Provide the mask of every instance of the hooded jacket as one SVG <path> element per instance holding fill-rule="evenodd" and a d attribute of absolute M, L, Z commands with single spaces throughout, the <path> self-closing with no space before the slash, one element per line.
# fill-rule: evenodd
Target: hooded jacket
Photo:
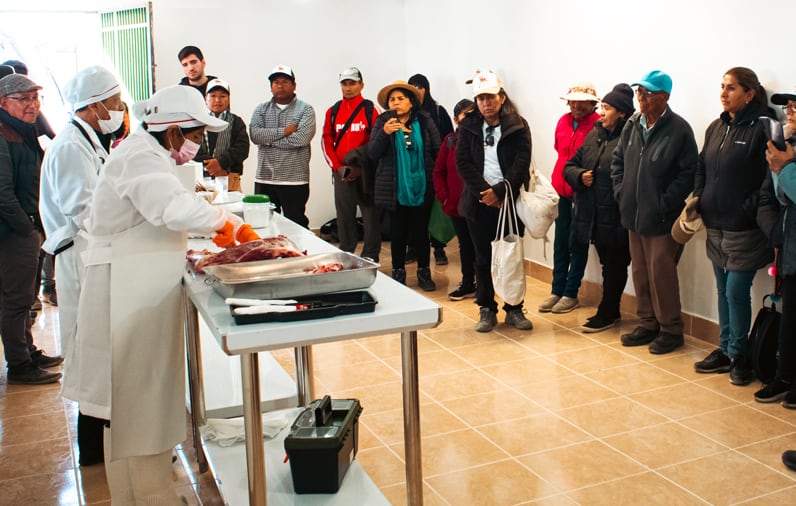
<path fill-rule="evenodd" d="M 441 203 L 443 211 L 450 216 L 459 217 L 458 207 L 463 187 L 463 182 L 459 174 L 456 164 L 456 148 L 458 131 L 454 131 L 446 136 L 441 145 L 435 164 L 433 174 L 434 188 L 437 199 Z"/>
<path fill-rule="evenodd" d="M 38 142 L 35 124 L 25 123 L 11 116 L 4 110 L 0 109 L 0 239 L 12 232 L 22 236 L 28 236 L 35 230 L 43 230 L 39 213 L 40 166 L 43 154 Z"/>
<path fill-rule="evenodd" d="M 612 131 L 605 130 L 600 122 L 595 123 L 593 130 L 589 133 L 581 146 L 564 167 L 564 175 L 567 182 L 573 188 L 575 204 L 574 213 L 574 232 L 579 242 L 587 243 L 593 240 L 601 244 L 627 242 L 627 231 L 621 224 L 619 207 L 614 197 L 610 171 L 613 152 L 619 141 L 620 135 L 626 122 L 625 118 L 620 118 Z M 582 176 L 585 171 L 593 171 L 593 183 L 589 188 L 583 184 Z"/>
<path fill-rule="evenodd" d="M 614 194 L 620 209 L 622 226 L 641 235 L 652 236 L 670 234 L 672 225 L 683 209 L 685 199 L 693 189 L 695 172 L 698 162 L 698 150 L 693 131 L 688 122 L 674 112 L 668 106 L 649 133 L 645 141 L 640 120 L 642 113 L 636 113 L 626 122 L 612 160 L 611 173 Z"/>
<path fill-rule="evenodd" d="M 732 118 L 729 113 L 724 112 L 708 126 L 695 177 L 694 195 L 699 196 L 699 210 L 707 231 L 706 251 L 709 259 L 716 265 L 730 271 L 757 270 L 773 260 L 773 252 L 756 221 L 760 199 L 760 190 L 769 168 L 765 159 L 766 137 L 758 118 L 771 115 L 762 105 L 751 103 Z"/>
<path fill-rule="evenodd" d="M 599 114 L 593 112 L 579 121 L 575 129 L 574 118 L 571 113 L 567 113 L 562 116 L 558 122 L 555 131 L 554 147 L 558 155 L 557 160 L 552 173 L 551 181 L 553 186 L 559 195 L 568 198 L 573 197 L 573 190 L 569 184 L 565 181 L 564 174 L 564 167 L 566 163 L 575 153 L 582 144 L 596 122 L 599 118 Z"/>

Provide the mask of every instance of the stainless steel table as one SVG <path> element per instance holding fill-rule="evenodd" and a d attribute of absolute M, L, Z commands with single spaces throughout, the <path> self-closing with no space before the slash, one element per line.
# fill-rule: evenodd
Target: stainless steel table
<path fill-rule="evenodd" d="M 249 498 L 250 505 L 266 505 L 266 481 L 262 426 L 259 410 L 260 402 L 258 352 L 286 348 L 295 348 L 299 401 L 309 402 L 313 398 L 311 345 L 320 343 L 346 340 L 400 332 L 401 338 L 407 497 L 409 505 L 423 505 L 417 358 L 417 330 L 436 327 L 441 320 L 441 309 L 439 305 L 379 272 L 370 290 L 378 300 L 375 312 L 299 322 L 236 325 L 224 301 L 201 276 L 185 275 L 183 284 L 186 297 L 186 335 L 188 344 L 190 389 L 195 438 L 199 439 L 197 426 L 204 422 L 202 402 L 201 352 L 198 336 L 198 312 L 202 315 L 220 347 L 229 355 L 239 355 L 241 361 Z M 270 230 L 257 230 L 263 236 L 282 233 L 311 253 L 334 251 L 333 247 L 310 232 L 277 215 Z M 200 468 L 204 467 L 200 456 Z"/>

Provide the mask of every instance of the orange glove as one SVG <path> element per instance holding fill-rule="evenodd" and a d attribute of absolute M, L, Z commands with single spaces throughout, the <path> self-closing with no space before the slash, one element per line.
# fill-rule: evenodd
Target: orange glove
<path fill-rule="evenodd" d="M 239 227 L 235 236 L 238 242 L 243 243 L 252 241 L 257 240 L 261 238 L 252 228 L 250 224 L 244 224 Z"/>
<path fill-rule="evenodd" d="M 220 230 L 216 230 L 216 234 L 212 239 L 215 244 L 220 247 L 225 248 L 230 247 L 235 245 L 235 239 L 234 235 L 235 229 L 235 225 L 230 221 L 226 221 L 224 225 Z"/>

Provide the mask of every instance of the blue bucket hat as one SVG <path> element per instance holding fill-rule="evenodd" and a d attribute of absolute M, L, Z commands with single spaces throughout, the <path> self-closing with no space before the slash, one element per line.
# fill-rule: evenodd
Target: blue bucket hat
<path fill-rule="evenodd" d="M 672 85 L 672 80 L 669 75 L 659 70 L 653 70 L 644 75 L 639 81 L 633 83 L 632 86 L 642 86 L 652 92 L 663 91 L 669 94 L 671 93 Z"/>

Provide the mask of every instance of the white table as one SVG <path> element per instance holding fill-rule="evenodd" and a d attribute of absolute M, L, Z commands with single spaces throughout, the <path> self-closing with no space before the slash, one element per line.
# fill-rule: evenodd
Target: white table
<path fill-rule="evenodd" d="M 240 356 L 245 424 L 249 503 L 258 506 L 266 504 L 266 479 L 262 424 L 259 412 L 261 403 L 258 352 L 286 348 L 295 348 L 299 404 L 305 404 L 313 399 L 311 345 L 400 332 L 401 336 L 405 449 L 406 457 L 407 496 L 409 505 L 423 505 L 417 360 L 417 330 L 436 327 L 441 320 L 441 309 L 439 305 L 379 272 L 370 290 L 378 301 L 374 312 L 307 321 L 236 325 L 224 301 L 201 276 L 185 275 L 183 284 L 186 297 L 186 334 L 188 342 L 189 374 L 192 405 L 191 410 L 195 424 L 202 423 L 204 415 L 201 399 L 202 378 L 200 366 L 201 352 L 198 336 L 198 311 L 202 316 L 222 350 L 227 354 Z M 335 251 L 333 247 L 313 234 L 276 214 L 269 230 L 257 230 L 262 236 L 283 233 L 299 246 L 311 253 Z M 201 453 L 201 443 L 196 426 L 194 431 L 197 450 Z"/>

